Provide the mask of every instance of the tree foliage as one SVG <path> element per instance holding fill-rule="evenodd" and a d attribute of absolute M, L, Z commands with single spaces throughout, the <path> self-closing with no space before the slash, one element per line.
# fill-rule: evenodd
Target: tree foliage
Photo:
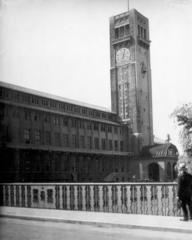
<path fill-rule="evenodd" d="M 179 135 L 179 142 L 182 148 L 183 152 L 184 153 L 179 156 L 179 162 L 184 162 L 191 166 L 192 168 L 192 103 L 186 103 L 177 107 L 170 116 L 179 127 L 180 128 Z"/>

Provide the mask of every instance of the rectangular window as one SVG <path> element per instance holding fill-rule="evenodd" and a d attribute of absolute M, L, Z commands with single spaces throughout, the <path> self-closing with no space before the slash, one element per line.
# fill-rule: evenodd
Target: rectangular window
<path fill-rule="evenodd" d="M 130 34 L 130 30 L 129 25 L 128 23 L 126 26 L 125 24 L 125 35 L 128 36 Z"/>
<path fill-rule="evenodd" d="M 47 131 L 45 133 L 45 143 L 46 145 L 50 145 L 50 133 L 51 132 Z"/>
<path fill-rule="evenodd" d="M 30 112 L 29 111 L 25 111 L 25 118 L 26 120 L 30 120 Z"/>
<path fill-rule="evenodd" d="M 72 119 L 72 127 L 76 128 L 77 126 L 77 121 L 74 119 Z"/>
<path fill-rule="evenodd" d="M 79 127 L 80 129 L 84 129 L 84 122 L 82 121 L 79 122 Z"/>
<path fill-rule="evenodd" d="M 50 119 L 49 115 L 44 115 L 44 122 L 49 123 L 50 123 Z"/>
<path fill-rule="evenodd" d="M 99 143 L 98 138 L 95 138 L 94 141 L 95 149 L 99 149 Z"/>
<path fill-rule="evenodd" d="M 28 102 L 29 104 L 30 99 L 28 95 L 22 95 L 22 101 L 24 102 Z"/>
<path fill-rule="evenodd" d="M 59 118 L 57 117 L 53 117 L 53 123 L 56 125 L 60 124 L 59 123 Z"/>
<path fill-rule="evenodd" d="M 40 139 L 41 141 L 41 132 L 39 130 L 35 130 L 35 140 L 39 141 Z"/>
<path fill-rule="evenodd" d="M 94 114 L 93 110 L 89 110 L 89 114 L 90 116 L 94 116 Z"/>
<path fill-rule="evenodd" d="M 113 150 L 112 147 L 112 140 L 109 140 L 109 150 Z"/>
<path fill-rule="evenodd" d="M 124 37 L 124 26 L 120 27 L 120 38 L 123 37 Z"/>
<path fill-rule="evenodd" d="M 89 135 L 87 138 L 87 148 L 90 149 L 91 149 L 91 137 Z"/>
<path fill-rule="evenodd" d="M 108 126 L 108 132 L 112 133 L 110 132 L 112 132 L 112 127 L 110 126 Z"/>
<path fill-rule="evenodd" d="M 119 28 L 116 28 L 115 31 L 115 39 L 118 39 L 119 37 Z"/>
<path fill-rule="evenodd" d="M 84 148 L 84 136 L 80 136 L 80 148 Z"/>
<path fill-rule="evenodd" d="M 95 123 L 94 126 L 94 130 L 97 131 L 98 131 L 98 124 Z"/>
<path fill-rule="evenodd" d="M 91 130 L 91 123 L 89 122 L 87 122 L 87 130 Z"/>
<path fill-rule="evenodd" d="M 104 132 L 105 132 L 105 125 L 102 124 L 101 127 L 101 131 Z"/>
<path fill-rule="evenodd" d="M 117 134 L 118 134 L 118 128 L 116 127 L 114 127 L 114 133 Z"/>
<path fill-rule="evenodd" d="M 80 108 L 78 107 L 74 107 L 74 112 L 79 113 L 80 113 Z"/>
<path fill-rule="evenodd" d="M 107 149 L 105 147 L 105 139 L 101 139 L 101 144 L 102 150 L 103 150 Z"/>
<path fill-rule="evenodd" d="M 118 141 L 116 140 L 114 141 L 115 145 L 115 151 L 118 151 Z"/>
<path fill-rule="evenodd" d="M 24 132 L 24 138 L 25 140 L 29 140 L 30 138 L 30 130 L 29 129 L 25 129 Z"/>
<path fill-rule="evenodd" d="M 138 35 L 141 36 L 140 24 L 139 26 L 138 24 Z"/>
<path fill-rule="evenodd" d="M 86 115 L 87 113 L 87 109 L 82 108 L 82 114 Z"/>
<path fill-rule="evenodd" d="M 39 113 L 35 113 L 34 116 L 34 121 L 40 122 L 40 114 Z"/>
<path fill-rule="evenodd" d="M 48 106 L 48 101 L 44 99 L 41 99 L 41 104 L 44 106 Z"/>
<path fill-rule="evenodd" d="M 100 117 L 100 112 L 97 112 L 96 110 L 95 115 L 96 117 Z"/>
<path fill-rule="evenodd" d="M 63 143 L 64 147 L 68 147 L 68 134 L 64 134 L 63 137 Z"/>
<path fill-rule="evenodd" d="M 55 145 L 58 146 L 59 146 L 59 133 L 55 133 Z"/>
<path fill-rule="evenodd" d="M 144 29 L 144 39 L 146 39 L 146 29 Z"/>
<path fill-rule="evenodd" d="M 57 103 L 52 101 L 50 103 L 50 107 L 55 108 L 57 108 Z"/>
<path fill-rule="evenodd" d="M 120 141 L 120 151 L 123 151 L 123 141 Z"/>
<path fill-rule="evenodd" d="M 35 97 L 32 97 L 32 103 L 35 104 L 39 104 L 39 99 Z"/>
<path fill-rule="evenodd" d="M 63 124 L 64 126 L 68 126 L 68 119 L 66 118 L 63 119 Z"/>
<path fill-rule="evenodd" d="M 73 133 L 72 138 L 71 144 L 74 149 L 76 146 L 76 134 L 75 136 Z"/>

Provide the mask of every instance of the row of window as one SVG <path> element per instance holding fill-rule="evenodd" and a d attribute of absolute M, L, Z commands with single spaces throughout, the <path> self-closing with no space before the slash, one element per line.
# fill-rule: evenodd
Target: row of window
<path fill-rule="evenodd" d="M 52 145 L 66 147 L 79 148 L 94 149 L 99 150 L 97 149 L 106 150 L 113 150 L 117 151 L 120 146 L 120 151 L 123 151 L 123 142 L 121 139 L 119 147 L 119 141 L 117 140 L 112 141 L 111 139 L 107 141 L 106 139 L 101 139 L 101 142 L 99 142 L 99 138 L 94 137 L 93 141 L 92 143 L 92 138 L 91 136 L 87 136 L 86 140 L 84 135 L 80 135 L 78 140 L 77 135 L 73 134 L 71 135 L 71 139 L 69 138 L 69 134 L 62 134 L 62 140 L 61 137 L 61 133 L 57 132 L 54 133 L 54 136 L 52 140 L 51 136 L 51 132 L 49 131 L 45 131 L 44 136 L 44 145 Z M 24 139 L 26 143 L 30 143 L 31 137 L 31 130 L 29 129 L 25 129 L 24 132 Z M 34 137 L 35 141 L 39 141 L 43 140 L 42 134 L 40 130 L 35 130 L 34 133 Z M 98 146 L 101 144 L 101 147 Z"/>
<path fill-rule="evenodd" d="M 61 118 L 57 116 L 53 116 L 46 114 L 40 115 L 42 114 L 38 113 L 37 112 L 32 114 L 30 111 L 25 111 L 24 116 L 25 120 L 29 120 L 33 119 L 34 121 L 39 122 L 43 121 L 46 123 L 52 123 L 55 125 L 63 124 L 64 126 L 68 126 L 70 127 L 83 129 L 86 127 L 87 130 L 91 130 L 93 125 L 93 130 L 98 131 L 99 131 L 99 127 L 102 132 L 107 132 L 105 131 L 112 133 L 113 126 L 107 126 L 103 124 L 102 124 L 87 122 L 80 120 L 67 118 Z M 117 134 L 118 134 L 118 127 L 114 127 L 114 133 Z M 122 128 L 119 128 L 119 133 L 122 134 Z M 17 116 L 18 118 L 18 115 L 14 114 L 14 116 Z M 13 112 L 15 113 L 15 111 Z"/>
<path fill-rule="evenodd" d="M 102 112 L 95 110 L 90 109 L 83 107 L 73 105 L 56 101 L 57 100 L 53 100 L 43 99 L 43 98 L 27 94 L 17 92 L 4 89 L 0 89 L 0 97 L 5 98 L 10 98 L 15 101 L 22 101 L 29 104 L 39 105 L 52 108 L 57 109 L 64 111 L 72 112 L 84 115 L 86 115 L 99 118 L 108 119 L 112 120 L 112 116 L 113 115 Z"/>
<path fill-rule="evenodd" d="M 130 35 L 130 28 L 128 23 L 127 25 L 126 25 L 119 27 L 115 28 L 115 39 L 121 38 L 126 36 Z"/>
<path fill-rule="evenodd" d="M 51 155 L 45 155 L 43 159 L 41 155 L 30 156 L 32 155 L 28 152 L 24 152 L 20 159 L 20 164 L 21 168 L 25 171 L 32 171 L 39 172 L 43 171 L 48 172 L 54 171 L 79 172 L 103 172 L 107 171 L 112 172 L 129 172 L 129 161 L 126 159 L 114 159 L 102 158 L 104 159 L 86 157 L 80 156 L 79 157 L 73 156 L 64 155 L 58 156 L 60 155 L 54 155 L 51 159 Z M 14 162 L 13 158 L 8 158 L 4 166 L 5 170 L 10 171 L 14 169 Z"/>
<path fill-rule="evenodd" d="M 37 112 L 33 113 L 32 113 L 29 111 L 25 111 L 24 114 L 24 119 L 27 120 L 32 120 L 36 122 L 40 122 L 42 121 L 48 124 L 52 124 L 57 125 L 62 124 L 63 126 L 77 128 L 91 130 L 97 131 L 101 130 L 101 132 L 106 132 L 106 131 L 110 133 L 114 132 L 116 134 L 123 134 L 123 129 L 121 128 L 109 126 L 102 124 L 87 122 L 80 120 L 68 118 L 64 117 L 52 116 L 48 114 L 41 114 Z M 20 118 L 21 112 L 19 115 L 19 111 L 15 109 L 15 110 L 12 111 L 12 117 L 15 118 Z M 1 110 L 0 115 L 2 115 L 6 117 L 8 116 L 8 108 L 3 108 L 5 109 Z"/>
<path fill-rule="evenodd" d="M 139 25 L 138 26 L 138 35 L 144 39 L 146 40 L 147 38 L 146 33 L 146 29 Z"/>

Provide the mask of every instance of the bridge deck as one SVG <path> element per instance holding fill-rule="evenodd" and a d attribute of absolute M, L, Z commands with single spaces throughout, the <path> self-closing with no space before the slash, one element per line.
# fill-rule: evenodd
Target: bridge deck
<path fill-rule="evenodd" d="M 94 212 L 72 211 L 61 210 L 45 209 L 30 208 L 8 207 L 0 207 L 0 216 L 4 216 L 14 218 L 26 219 L 40 221 L 46 221 L 84 224 L 88 225 L 107 226 L 122 228 L 126 228 L 145 229 L 150 230 L 175 232 L 192 233 L 192 221 L 184 222 L 180 221 L 180 217 L 153 216 L 149 215 L 136 215 L 128 214 L 110 213 Z"/>

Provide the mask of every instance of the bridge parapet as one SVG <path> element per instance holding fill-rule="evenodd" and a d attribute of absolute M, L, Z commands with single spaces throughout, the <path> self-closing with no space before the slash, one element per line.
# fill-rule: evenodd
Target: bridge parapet
<path fill-rule="evenodd" d="M 176 183 L 153 183 L 148 183 L 12 183 L 6 183 L 0 184 L 0 205 L 5 206 L 35 208 L 56 209 L 67 210 L 82 211 L 103 212 L 134 214 L 154 215 L 171 216 L 178 216 L 182 213 L 177 210 L 176 197 Z"/>

